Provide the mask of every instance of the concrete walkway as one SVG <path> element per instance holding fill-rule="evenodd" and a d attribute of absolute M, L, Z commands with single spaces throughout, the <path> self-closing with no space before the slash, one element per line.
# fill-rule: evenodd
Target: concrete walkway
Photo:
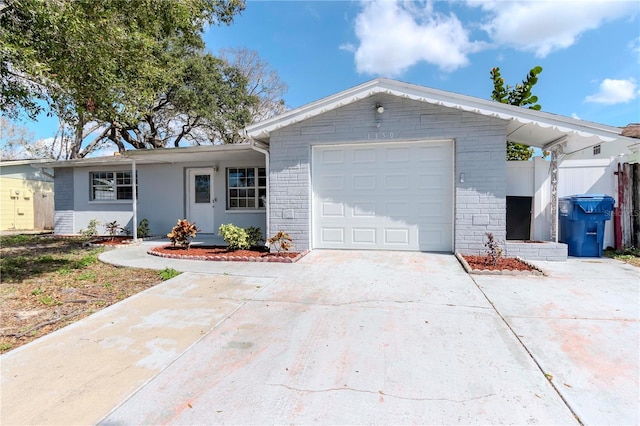
<path fill-rule="evenodd" d="M 453 256 L 421 253 L 314 251 L 295 264 L 183 261 L 146 256 L 144 245 L 103 253 L 101 260 L 121 265 L 190 271 L 3 356 L 0 424 L 79 424 L 102 422 L 106 424 L 405 423 L 508 423 L 577 424 L 574 414 L 585 423 L 638 423 L 638 270 L 614 261 L 540 263 L 551 272 L 551 278 L 471 277 L 464 273 Z M 610 373 L 608 380 L 593 380 L 593 370 Z M 614 287 L 603 279 L 592 279 L 598 273 L 620 284 Z M 585 350 L 573 353 L 571 347 L 580 346 Z M 587 346 L 584 333 L 592 337 Z M 543 374 L 554 375 L 551 383 Z"/>

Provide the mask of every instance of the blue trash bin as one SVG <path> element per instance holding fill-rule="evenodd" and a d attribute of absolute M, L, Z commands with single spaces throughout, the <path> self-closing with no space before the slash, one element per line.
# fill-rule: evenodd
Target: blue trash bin
<path fill-rule="evenodd" d="M 600 194 L 581 194 L 561 198 L 558 205 L 559 223 L 559 241 L 568 244 L 568 256 L 585 257 L 602 257 L 605 222 L 611 218 L 615 201 L 611 196 Z"/>

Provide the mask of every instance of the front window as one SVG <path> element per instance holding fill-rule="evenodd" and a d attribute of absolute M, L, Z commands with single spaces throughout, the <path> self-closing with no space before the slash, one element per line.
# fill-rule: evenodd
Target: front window
<path fill-rule="evenodd" d="M 265 207 L 266 199 L 266 173 L 265 168 L 253 167 L 248 168 L 227 168 L 227 208 L 231 210 L 236 209 L 257 209 Z"/>
<path fill-rule="evenodd" d="M 90 172 L 90 197 L 92 201 L 133 200 L 133 191 L 131 173 L 130 171 L 124 171 L 120 172 Z"/>

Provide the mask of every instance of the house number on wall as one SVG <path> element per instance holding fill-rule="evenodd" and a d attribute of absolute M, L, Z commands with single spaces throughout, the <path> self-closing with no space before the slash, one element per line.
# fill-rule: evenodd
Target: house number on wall
<path fill-rule="evenodd" d="M 368 132 L 368 136 L 367 139 L 370 140 L 380 140 L 393 139 L 395 135 L 394 134 L 393 132 Z"/>

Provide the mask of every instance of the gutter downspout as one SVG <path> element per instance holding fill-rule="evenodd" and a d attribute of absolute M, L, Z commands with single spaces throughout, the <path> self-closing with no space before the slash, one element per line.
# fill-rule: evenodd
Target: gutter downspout
<path fill-rule="evenodd" d="M 133 222 L 132 224 L 133 242 L 137 242 L 137 222 L 138 224 L 137 217 L 137 178 L 136 163 L 135 159 L 132 159 L 132 199 L 133 197 L 132 204 Z"/>
<path fill-rule="evenodd" d="M 270 156 L 267 147 L 269 147 L 265 144 L 259 143 L 264 146 L 258 146 L 258 142 L 251 138 L 250 148 L 254 150 L 261 153 L 265 155 L 265 164 L 266 186 L 266 198 L 265 202 L 266 218 L 266 224 L 265 239 L 270 237 L 270 195 L 270 170 L 269 166 L 270 162 Z"/>

